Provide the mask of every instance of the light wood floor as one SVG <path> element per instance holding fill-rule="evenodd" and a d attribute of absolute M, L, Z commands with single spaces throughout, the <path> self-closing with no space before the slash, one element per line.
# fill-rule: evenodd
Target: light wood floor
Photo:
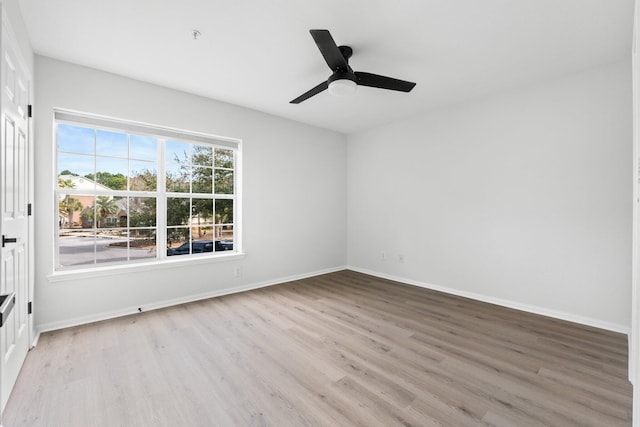
<path fill-rule="evenodd" d="M 627 347 L 626 336 L 387 281 L 348 271 L 344 271 L 276 286 L 43 334 L 37 347 L 30 352 L 4 416 L 4 426 L 342 426 L 516 425 L 599 426 L 631 425 L 631 388 L 627 380 Z"/>

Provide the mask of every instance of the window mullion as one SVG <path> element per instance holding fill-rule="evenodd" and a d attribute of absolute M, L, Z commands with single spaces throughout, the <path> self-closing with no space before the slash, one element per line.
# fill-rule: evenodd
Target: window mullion
<path fill-rule="evenodd" d="M 156 246 L 158 259 L 166 259 L 167 250 L 166 246 L 167 242 L 167 227 L 166 204 L 167 199 L 166 194 L 166 174 L 165 159 L 166 155 L 165 150 L 167 140 L 162 138 L 158 140 L 157 155 L 158 155 L 157 176 L 157 193 L 158 195 L 156 203 L 157 208 L 156 215 L 157 232 Z"/>

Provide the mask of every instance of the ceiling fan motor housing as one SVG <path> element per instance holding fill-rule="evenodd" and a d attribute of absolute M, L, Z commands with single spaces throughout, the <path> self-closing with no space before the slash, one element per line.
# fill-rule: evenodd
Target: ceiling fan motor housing
<path fill-rule="evenodd" d="M 340 80 L 350 80 L 357 83 L 357 78 L 353 71 L 348 71 L 337 70 L 328 78 L 328 82 L 330 85 L 333 81 Z"/>
<path fill-rule="evenodd" d="M 352 48 L 349 46 L 342 45 L 338 47 L 338 48 L 347 62 L 348 62 L 349 58 L 352 56 L 353 52 Z"/>

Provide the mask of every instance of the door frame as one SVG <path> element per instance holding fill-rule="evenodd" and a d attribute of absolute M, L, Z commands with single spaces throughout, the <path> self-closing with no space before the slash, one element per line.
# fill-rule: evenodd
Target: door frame
<path fill-rule="evenodd" d="M 639 270 L 640 262 L 638 258 L 640 254 L 640 182 L 640 86 L 640 67 L 637 49 L 640 42 L 640 30 L 638 26 L 640 22 L 640 0 L 635 0 L 634 20 L 632 42 L 632 106 L 633 128 L 633 152 L 632 156 L 633 172 L 633 183 L 632 242 L 631 327 L 629 338 L 629 362 L 628 366 L 629 380 L 633 387 L 633 408 L 632 423 L 634 427 L 640 427 L 640 323 L 640 283 Z"/>
<path fill-rule="evenodd" d="M 27 256 L 28 268 L 28 300 L 31 308 L 31 312 L 28 316 L 29 342 L 31 348 L 36 346 L 39 338 L 39 333 L 36 329 L 34 320 L 36 307 L 34 298 L 35 290 L 35 215 L 33 202 L 35 198 L 34 177 L 35 173 L 34 148 L 34 101 L 33 88 L 34 72 L 27 67 L 26 69 L 29 77 L 29 83 L 27 91 L 29 113 L 27 119 L 27 147 L 28 167 L 27 174 L 28 186 L 27 198 L 30 211 L 28 217 L 28 252 Z"/>

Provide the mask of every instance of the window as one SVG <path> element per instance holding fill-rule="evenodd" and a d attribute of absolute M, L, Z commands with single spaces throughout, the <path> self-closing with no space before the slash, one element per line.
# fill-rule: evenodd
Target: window
<path fill-rule="evenodd" d="M 128 264 L 144 261 L 214 256 L 239 252 L 239 203 L 238 178 L 240 141 L 188 132 L 60 111 L 55 111 L 57 147 L 57 183 L 55 193 L 58 233 L 56 241 L 56 269 L 89 268 L 99 265 Z"/>

